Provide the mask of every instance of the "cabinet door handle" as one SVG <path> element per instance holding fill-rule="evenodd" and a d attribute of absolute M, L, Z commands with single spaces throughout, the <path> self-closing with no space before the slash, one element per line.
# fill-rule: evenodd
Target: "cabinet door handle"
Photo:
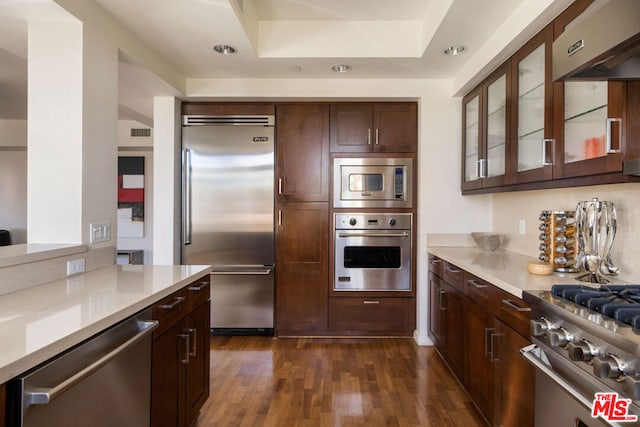
<path fill-rule="evenodd" d="M 444 296 L 446 293 L 446 291 L 444 290 L 440 290 L 439 293 L 439 308 L 444 311 L 446 310 L 446 306 L 443 305 Z"/>
<path fill-rule="evenodd" d="M 457 274 L 461 273 L 461 270 L 457 269 L 454 269 L 448 266 L 446 267 L 445 267 L 447 271 L 448 272 L 453 274 Z"/>
<path fill-rule="evenodd" d="M 191 344 L 190 349 L 188 352 L 189 357 L 196 357 L 197 346 L 197 342 L 196 338 L 197 330 L 196 328 L 188 328 L 185 332 L 189 333 L 189 340 Z"/>
<path fill-rule="evenodd" d="M 606 153 L 609 154 L 620 153 L 622 144 L 622 118 L 606 118 Z M 618 135 L 618 148 L 616 149 L 612 148 L 612 140 L 611 136 L 612 130 L 612 124 L 615 122 L 620 123 Z"/>
<path fill-rule="evenodd" d="M 509 307 L 509 308 L 518 312 L 530 312 L 532 308 L 528 307 L 521 307 L 515 304 L 513 301 L 509 300 L 504 300 L 503 298 L 502 303 L 503 305 Z"/>
<path fill-rule="evenodd" d="M 163 309 L 168 309 L 170 310 L 175 308 L 182 304 L 186 299 L 185 297 L 179 296 L 180 297 L 175 297 L 174 302 L 173 302 L 169 304 L 164 304 L 158 305 L 158 308 Z"/>
<path fill-rule="evenodd" d="M 375 133 L 375 144 L 378 145 L 379 145 L 379 128 L 376 128 Z"/>
<path fill-rule="evenodd" d="M 368 128 L 368 133 L 367 144 L 370 145 L 371 145 L 371 128 Z"/>
<path fill-rule="evenodd" d="M 481 289 L 489 287 L 487 286 L 489 285 L 479 284 L 476 280 L 470 279 L 469 278 L 468 282 L 470 285 L 476 289 Z"/>
<path fill-rule="evenodd" d="M 542 142 L 542 166 L 549 166 L 553 165 L 553 161 L 549 162 L 547 160 L 548 155 L 547 154 L 547 144 L 550 143 L 553 145 L 555 141 L 555 139 L 543 139 Z"/>
<path fill-rule="evenodd" d="M 366 300 L 362 303 L 365 304 L 379 304 L 380 302 L 376 300 Z"/>
<path fill-rule="evenodd" d="M 189 334 L 179 334 L 178 337 L 184 340 L 185 345 L 184 350 L 185 348 L 185 354 L 184 358 L 180 360 L 180 363 L 185 364 L 189 364 L 190 347 L 190 343 Z"/>
<path fill-rule="evenodd" d="M 501 350 L 499 347 L 501 334 L 492 333 L 490 336 L 491 358 L 492 363 L 499 362 L 501 359 Z M 497 358 L 496 354 L 498 354 Z M 495 349 L 498 348 L 498 350 Z"/>
<path fill-rule="evenodd" d="M 485 328 L 484 331 L 485 336 L 484 343 L 484 355 L 493 358 L 493 354 L 490 352 L 489 347 L 489 342 L 491 338 L 490 338 L 492 334 L 495 330 L 494 328 Z"/>
<path fill-rule="evenodd" d="M 278 178 L 278 194 L 281 195 L 283 191 L 283 180 L 282 178 Z"/>
<path fill-rule="evenodd" d="M 280 210 L 282 209 L 278 210 L 278 226 L 282 226 L 282 210 Z"/>
<path fill-rule="evenodd" d="M 209 283 L 208 281 L 203 281 L 198 284 L 199 285 L 191 286 L 190 286 L 187 288 L 188 290 L 198 292 L 203 290 Z"/>

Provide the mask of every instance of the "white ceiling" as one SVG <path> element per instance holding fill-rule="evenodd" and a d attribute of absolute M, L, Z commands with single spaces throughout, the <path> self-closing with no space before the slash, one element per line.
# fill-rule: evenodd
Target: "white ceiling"
<path fill-rule="evenodd" d="M 451 78 L 509 16 L 523 0 L 86 0 L 94 1 L 169 62 L 187 78 L 336 78 L 330 67 L 338 63 L 347 63 L 353 67 L 352 71 L 338 77 L 347 79 L 370 78 Z M 26 115 L 26 20 L 65 15 L 53 0 L 0 0 L 0 118 L 15 118 Z M 151 84 L 145 71 L 136 66 L 134 59 L 122 61 L 120 69 L 121 90 L 121 112 L 125 115 L 150 117 L 150 97 L 157 91 L 164 95 L 168 88 Z M 228 57 L 215 53 L 211 48 L 218 43 L 230 44 L 238 49 L 237 54 Z M 452 44 L 465 45 L 465 54 L 455 57 L 443 56 L 442 50 Z"/>

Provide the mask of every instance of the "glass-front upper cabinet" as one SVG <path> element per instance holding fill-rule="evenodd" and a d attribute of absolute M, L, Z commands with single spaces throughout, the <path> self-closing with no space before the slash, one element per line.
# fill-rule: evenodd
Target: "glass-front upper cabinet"
<path fill-rule="evenodd" d="M 462 190 L 482 188 L 482 184 L 480 172 L 480 161 L 482 153 L 481 146 L 481 130 L 482 124 L 480 106 L 481 88 L 479 87 L 465 96 L 463 100 L 463 112 L 462 147 L 463 151 L 462 178 Z"/>
<path fill-rule="evenodd" d="M 512 65 L 513 84 L 514 96 L 516 101 L 512 112 L 513 116 L 513 131 L 516 137 L 512 147 L 513 169 L 516 173 L 515 182 L 520 183 L 552 179 L 553 147 L 553 85 L 551 79 L 551 55 L 553 35 L 553 26 L 548 26 L 525 45 L 514 55 Z"/>
<path fill-rule="evenodd" d="M 492 187 L 504 184 L 506 165 L 508 153 L 507 144 L 510 131 L 508 127 L 509 119 L 508 115 L 509 91 L 509 80 L 508 65 L 504 64 L 496 71 L 482 84 L 463 98 L 463 170 L 462 191 L 467 190 Z"/>

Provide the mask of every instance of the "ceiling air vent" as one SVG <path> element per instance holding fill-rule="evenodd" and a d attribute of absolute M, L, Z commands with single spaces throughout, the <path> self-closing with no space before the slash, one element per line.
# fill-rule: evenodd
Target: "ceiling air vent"
<path fill-rule="evenodd" d="M 150 137 L 151 135 L 151 129 L 149 128 L 131 128 L 130 131 L 130 136 L 133 137 Z"/>

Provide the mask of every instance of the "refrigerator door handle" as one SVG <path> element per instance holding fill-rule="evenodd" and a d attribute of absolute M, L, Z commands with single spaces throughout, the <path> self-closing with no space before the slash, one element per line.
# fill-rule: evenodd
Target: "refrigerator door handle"
<path fill-rule="evenodd" d="M 266 266 L 262 265 L 260 266 L 220 266 L 214 269 L 211 273 L 213 275 L 269 275 L 274 270 L 274 266 Z"/>
<path fill-rule="evenodd" d="M 182 163 L 183 161 L 182 174 L 183 174 L 182 179 L 183 186 L 182 191 L 182 227 L 183 245 L 191 245 L 191 176 L 190 172 L 191 166 L 191 151 L 188 149 L 184 149 L 183 152 Z"/>

